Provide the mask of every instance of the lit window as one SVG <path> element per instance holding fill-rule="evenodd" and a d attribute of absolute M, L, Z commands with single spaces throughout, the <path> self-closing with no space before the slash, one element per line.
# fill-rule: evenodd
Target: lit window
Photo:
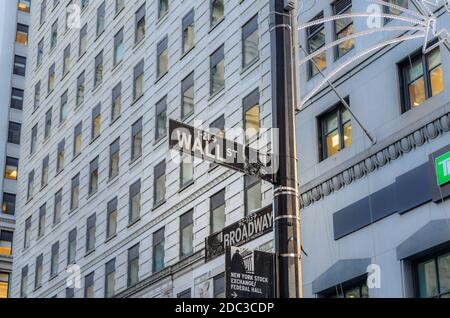
<path fill-rule="evenodd" d="M 340 104 L 339 105 L 320 117 L 319 121 L 320 123 L 320 130 L 321 134 L 320 139 L 321 156 L 320 159 L 323 160 L 332 156 L 341 150 L 350 147 L 352 143 L 352 125 L 349 111 L 344 106 Z"/>
<path fill-rule="evenodd" d="M 17 24 L 16 39 L 16 43 L 22 44 L 23 45 L 27 45 L 28 43 L 28 26 L 26 25 L 21 24 Z"/>
<path fill-rule="evenodd" d="M 25 12 L 29 13 L 30 11 L 31 1 L 29 0 L 19 0 L 18 7 L 19 10 Z"/>
<path fill-rule="evenodd" d="M 12 248 L 13 232 L 8 231 L 4 230 L 1 230 L 0 233 L 0 255 L 9 256 L 13 255 L 12 254 Z"/>
<path fill-rule="evenodd" d="M 260 112 L 259 97 L 260 99 L 259 89 L 257 88 L 247 96 L 243 99 L 244 117 L 245 141 L 247 143 L 251 142 L 258 137 L 260 130 Z"/>
<path fill-rule="evenodd" d="M 312 26 L 307 29 L 307 43 L 308 53 L 312 54 L 317 51 L 322 49 L 325 45 L 326 41 L 325 36 L 325 26 L 322 22 L 322 24 Z M 325 69 L 327 65 L 326 56 L 326 51 L 316 54 L 308 64 L 309 77 L 313 77 L 321 71 Z M 311 21 L 322 19 L 324 16 L 322 12 Z"/>
<path fill-rule="evenodd" d="M 335 40 L 339 40 L 350 35 L 354 34 L 354 26 L 352 18 L 348 18 L 344 19 L 339 19 L 334 22 L 335 32 Z M 335 15 L 339 15 L 348 14 L 352 13 L 352 0 L 337 0 L 333 5 L 333 10 Z M 353 49 L 355 45 L 355 39 L 350 39 L 338 44 L 335 51 L 336 59 L 341 57 Z"/>
<path fill-rule="evenodd" d="M 6 157 L 5 177 L 6 179 L 13 180 L 17 180 L 18 174 L 18 159 L 10 157 Z"/>
<path fill-rule="evenodd" d="M 10 274 L 0 272 L 0 299 L 4 299 L 9 297 L 9 291 L 10 283 L 9 285 Z"/>

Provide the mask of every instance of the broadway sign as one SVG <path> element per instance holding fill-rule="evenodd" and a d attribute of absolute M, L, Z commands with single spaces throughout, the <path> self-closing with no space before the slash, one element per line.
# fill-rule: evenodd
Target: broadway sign
<path fill-rule="evenodd" d="M 206 238 L 205 243 L 205 261 L 207 262 L 225 253 L 226 248 L 232 246 L 241 246 L 255 239 L 272 231 L 273 227 L 272 210 L 272 205 L 269 205 L 225 228 L 220 232 L 213 234 Z"/>
<path fill-rule="evenodd" d="M 258 251 L 253 251 L 235 247 L 228 247 L 226 251 L 225 260 L 226 267 L 225 274 L 225 288 L 226 298 L 274 298 L 275 294 L 274 273 L 274 262 L 275 264 L 274 254 Z"/>
<path fill-rule="evenodd" d="M 266 181 L 273 183 L 273 166 L 274 162 L 271 157 L 251 148 L 199 129 L 171 119 L 169 121 L 170 144 L 169 145 L 171 149 L 229 168 L 247 175 L 256 176 Z"/>

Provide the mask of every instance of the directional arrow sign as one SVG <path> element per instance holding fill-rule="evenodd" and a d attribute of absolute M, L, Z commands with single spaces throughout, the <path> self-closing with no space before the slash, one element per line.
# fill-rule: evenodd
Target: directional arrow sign
<path fill-rule="evenodd" d="M 271 155 L 263 154 L 256 150 L 233 141 L 228 140 L 221 137 L 174 120 L 169 119 L 170 149 L 176 150 L 201 159 L 229 168 L 247 175 L 254 176 L 269 182 L 274 183 L 272 171 L 272 167 L 273 161 Z"/>

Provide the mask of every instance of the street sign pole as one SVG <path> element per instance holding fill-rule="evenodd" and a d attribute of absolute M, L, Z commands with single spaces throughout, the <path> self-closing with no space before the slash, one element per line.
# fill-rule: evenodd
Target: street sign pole
<path fill-rule="evenodd" d="M 296 19 L 295 1 L 289 0 L 270 0 L 271 30 L 272 90 L 272 106 L 273 128 L 278 129 L 278 147 L 279 169 L 276 176 L 273 204 L 276 260 L 276 284 L 277 298 L 302 298 L 301 261 L 300 224 L 299 211 L 299 197 L 297 177 L 297 172 L 295 116 L 296 77 L 293 48 L 295 43 L 294 36 L 296 36 Z"/>

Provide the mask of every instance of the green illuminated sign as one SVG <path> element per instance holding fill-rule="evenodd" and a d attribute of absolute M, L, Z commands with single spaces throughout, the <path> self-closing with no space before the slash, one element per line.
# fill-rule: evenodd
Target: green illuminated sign
<path fill-rule="evenodd" d="M 435 159 L 435 166 L 437 178 L 437 182 L 439 186 L 442 186 L 450 182 L 450 152 L 447 152 L 447 153 Z"/>

